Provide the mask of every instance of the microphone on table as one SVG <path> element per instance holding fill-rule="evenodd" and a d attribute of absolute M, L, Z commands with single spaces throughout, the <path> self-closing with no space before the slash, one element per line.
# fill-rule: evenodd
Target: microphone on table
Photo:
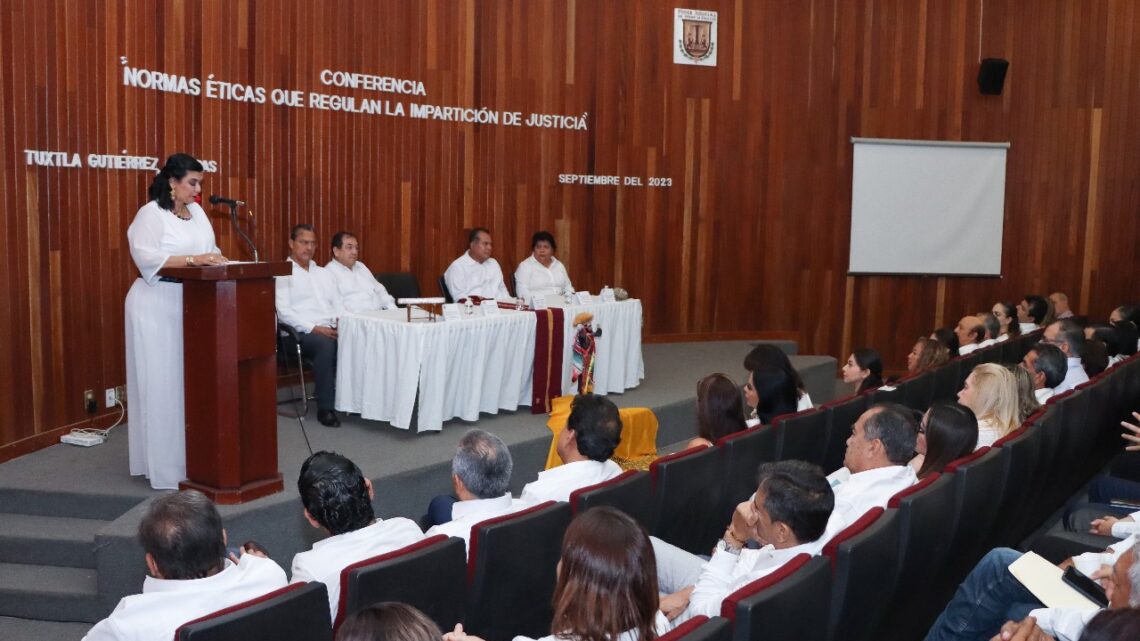
<path fill-rule="evenodd" d="M 244 206 L 246 203 L 240 200 L 226 198 L 213 193 L 208 199 L 210 204 L 214 205 L 223 204 L 233 206 Z"/>

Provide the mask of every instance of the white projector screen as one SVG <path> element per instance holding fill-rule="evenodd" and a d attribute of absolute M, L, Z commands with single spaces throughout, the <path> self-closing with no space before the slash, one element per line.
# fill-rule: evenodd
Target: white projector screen
<path fill-rule="evenodd" d="M 1007 143 L 970 143 L 853 138 L 854 148 L 851 234 L 849 272 L 868 274 L 1000 275 L 1003 228 Z"/>

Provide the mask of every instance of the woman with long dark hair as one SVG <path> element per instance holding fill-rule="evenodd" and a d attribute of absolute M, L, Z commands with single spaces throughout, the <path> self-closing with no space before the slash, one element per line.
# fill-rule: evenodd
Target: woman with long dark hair
<path fill-rule="evenodd" d="M 850 355 L 842 369 L 843 381 L 849 383 L 858 383 L 857 394 L 883 385 L 882 374 L 882 362 L 879 353 L 871 348 L 858 348 Z"/>
<path fill-rule="evenodd" d="M 169 157 L 148 189 L 149 201 L 139 209 L 127 232 L 130 254 L 140 274 L 130 289 L 125 302 L 125 318 L 127 385 L 131 398 L 131 413 L 128 429 L 130 471 L 131 475 L 146 475 L 154 489 L 177 489 L 178 483 L 185 479 L 185 443 L 182 284 L 158 275 L 161 269 L 175 267 L 220 265 L 227 261 L 216 245 L 213 229 L 204 211 L 196 202 L 203 179 L 203 166 L 189 154 L 177 153 Z M 192 372 L 196 376 L 211 376 L 212 372 Z"/>
<path fill-rule="evenodd" d="M 978 437 L 978 425 L 976 417 L 972 410 L 958 403 L 936 403 L 929 408 L 920 421 L 919 434 L 916 443 L 916 455 L 910 465 L 915 468 L 919 479 L 935 472 L 939 472 L 949 463 L 975 451 Z"/>
<path fill-rule="evenodd" d="M 735 382 L 725 374 L 715 373 L 702 378 L 697 385 L 696 409 L 698 428 L 698 437 L 691 440 L 686 447 L 701 445 L 714 445 L 721 437 L 747 429 L 743 411 L 743 405 L 739 388 Z"/>
<path fill-rule="evenodd" d="M 761 365 L 752 371 L 744 388 L 745 403 L 753 409 L 748 422 L 749 427 L 759 424 L 770 424 L 775 416 L 797 412 L 797 391 L 794 381 L 783 368 Z"/>

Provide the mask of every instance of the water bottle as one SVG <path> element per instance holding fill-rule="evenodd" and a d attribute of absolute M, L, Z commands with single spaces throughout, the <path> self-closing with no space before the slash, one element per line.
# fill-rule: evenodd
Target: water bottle
<path fill-rule="evenodd" d="M 473 308 L 474 308 L 472 300 L 468 297 L 464 303 L 465 315 L 469 316 L 473 315 Z"/>

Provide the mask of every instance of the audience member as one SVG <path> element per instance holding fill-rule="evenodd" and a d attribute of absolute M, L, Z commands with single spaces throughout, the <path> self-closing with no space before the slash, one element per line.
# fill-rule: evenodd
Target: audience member
<path fill-rule="evenodd" d="M 1140 341 L 1137 325 L 1131 321 L 1123 320 L 1109 323 L 1117 332 L 1120 354 L 1124 359 L 1137 353 L 1137 345 Z"/>
<path fill-rule="evenodd" d="M 193 489 L 158 496 L 151 501 L 138 527 L 138 538 L 144 553 L 149 575 L 143 583 L 142 593 L 124 597 L 112 613 L 93 627 L 84 637 L 85 641 L 169 641 L 182 624 L 227 607 L 262 595 L 287 585 L 285 573 L 275 562 L 252 550 L 255 546 L 247 543 L 239 559 L 226 559 L 226 534 L 216 507 L 207 497 Z"/>
<path fill-rule="evenodd" d="M 336 619 L 339 602 L 341 571 L 349 565 L 417 542 L 425 535 L 411 519 L 397 517 L 384 520 L 375 517 L 372 502 L 374 495 L 372 483 L 350 459 L 335 453 L 321 451 L 312 455 L 303 463 L 297 483 L 305 518 L 310 525 L 325 532 L 329 537 L 315 543 L 311 550 L 295 554 L 292 565 L 291 583 L 318 581 L 326 584 L 332 621 Z"/>
<path fill-rule="evenodd" d="M 316 245 L 316 235 L 311 224 L 298 224 L 292 228 L 289 242 L 290 250 L 291 276 L 275 277 L 275 303 L 278 321 L 293 328 L 298 334 L 303 356 L 310 361 L 313 370 L 319 422 L 327 427 L 340 427 L 340 421 L 334 409 L 337 354 L 337 319 L 345 312 L 333 274 L 311 261 Z"/>
<path fill-rule="evenodd" d="M 621 440 L 622 423 L 618 408 L 607 398 L 592 394 L 585 394 L 574 397 L 567 425 L 557 436 L 556 451 L 564 464 L 539 473 L 538 478 L 523 488 L 520 499 L 527 504 L 537 504 L 548 500 L 567 501 L 574 490 L 606 481 L 621 474 L 622 468 L 610 459 Z"/>
<path fill-rule="evenodd" d="M 983 325 L 985 333 L 985 337 L 979 345 L 983 348 L 997 344 L 1001 335 L 1001 325 L 995 315 L 989 312 L 983 312 L 976 315 Z"/>
<path fill-rule="evenodd" d="M 1017 306 L 1020 333 L 1025 334 L 1044 327 L 1049 314 L 1049 305 L 1046 299 L 1037 295 L 1027 294 Z"/>
<path fill-rule="evenodd" d="M 931 369 L 943 364 L 949 360 L 949 351 L 945 345 L 934 339 L 922 337 L 917 340 L 907 358 L 908 373 L 912 375 Z"/>
<path fill-rule="evenodd" d="M 381 602 L 362 609 L 346 617 L 337 633 L 336 641 L 440 641 L 442 634 L 438 626 L 424 614 L 413 606 L 397 602 Z"/>
<path fill-rule="evenodd" d="M 452 477 L 455 499 L 437 497 L 429 508 L 429 520 L 435 523 L 424 535 L 444 534 L 464 539 L 465 544 L 469 544 L 471 527 L 479 522 L 518 511 L 527 507 L 526 503 L 514 499 L 508 491 L 513 464 L 509 449 L 499 437 L 480 429 L 470 429 L 461 439 L 452 463 Z"/>
<path fill-rule="evenodd" d="M 1135 641 L 1140 638 L 1140 607 L 1120 608 L 1122 609 L 1103 610 L 1094 616 L 1085 627 L 1080 637 L 1080 641 Z M 1133 581 L 1136 586 L 1133 592 L 1140 592 L 1140 582 Z"/>
<path fill-rule="evenodd" d="M 954 330 L 957 337 L 959 346 L 958 351 L 959 355 L 965 356 L 980 348 L 982 342 L 985 338 L 986 332 L 983 322 L 976 316 L 964 316 L 960 319 Z"/>
<path fill-rule="evenodd" d="M 1003 366 L 995 363 L 985 363 L 975 367 L 966 380 L 963 388 L 958 394 L 959 402 L 972 410 L 978 418 L 979 435 L 977 447 L 989 446 L 1014 430 L 1019 426 L 1018 390 L 1016 381 L 1012 373 Z"/>
<path fill-rule="evenodd" d="M 797 411 L 813 408 L 813 404 L 801 377 L 792 365 L 788 356 L 782 349 L 770 343 L 760 343 L 755 346 L 744 359 L 744 369 L 750 372 L 764 365 L 781 368 L 793 382 L 797 391 Z"/>
<path fill-rule="evenodd" d="M 532 254 L 519 264 L 514 275 L 516 296 L 529 304 L 533 303 L 535 296 L 544 297 L 549 300 L 559 298 L 568 291 L 573 293 L 574 289 L 565 266 L 554 255 L 557 249 L 557 245 L 552 234 L 547 231 L 538 231 L 532 237 Z"/>
<path fill-rule="evenodd" d="M 959 351 L 958 337 L 951 328 L 940 328 L 933 331 L 929 338 L 936 340 L 946 347 L 950 358 L 954 358 L 960 355 Z"/>
<path fill-rule="evenodd" d="M 1073 318 L 1074 314 L 1069 305 L 1069 300 L 1066 294 L 1059 292 L 1055 292 L 1049 295 L 1049 300 L 1054 312 L 1054 320 L 1060 320 Z"/>
<path fill-rule="evenodd" d="M 1068 368 L 1065 379 L 1055 388 L 1056 394 L 1061 394 L 1089 380 L 1089 376 L 1085 371 L 1082 364 L 1081 356 L 1084 346 L 1084 332 L 1073 320 L 1061 320 L 1049 324 L 1046 328 L 1041 342 L 1057 346 L 1066 355 Z"/>
<path fill-rule="evenodd" d="M 1014 377 L 1017 388 L 1018 406 L 1018 424 L 1022 423 L 1031 415 L 1039 409 L 1041 405 L 1036 396 L 1036 390 L 1034 378 L 1027 370 L 1017 365 L 1006 365 Z"/>
<path fill-rule="evenodd" d="M 882 362 L 879 353 L 871 348 L 858 348 L 850 355 L 842 369 L 843 381 L 847 383 L 858 383 L 856 394 L 878 387 L 883 384 L 882 375 Z"/>
<path fill-rule="evenodd" d="M 1106 368 L 1111 367 L 1123 360 L 1125 356 L 1122 352 L 1122 332 L 1118 329 L 1117 324 L 1093 324 L 1084 328 L 1086 345 L 1092 341 L 1098 341 L 1104 344 L 1107 361 Z M 1087 349 L 1082 355 L 1082 362 L 1085 366 L 1087 374 L 1091 354 Z M 1122 328 L 1124 323 L 1118 323 Z"/>
<path fill-rule="evenodd" d="M 715 373 L 702 378 L 697 384 L 696 409 L 698 428 L 698 437 L 689 441 L 685 448 L 703 445 L 712 446 L 723 436 L 745 430 L 747 426 L 744 416 L 742 399 L 740 389 L 732 379 L 723 374 Z"/>
<path fill-rule="evenodd" d="M 691 589 L 686 606 L 674 623 L 699 615 L 718 616 L 725 597 L 747 584 L 771 573 L 800 553 L 819 554 L 821 546 L 816 543 L 824 532 L 834 506 L 834 493 L 820 468 L 801 461 L 782 461 L 759 465 L 758 488 L 753 497 L 737 506 L 723 537 L 717 544 L 709 561 L 651 536 L 657 563 L 657 571 L 662 592 L 672 595 L 682 593 L 677 602 L 683 602 L 686 589 Z M 762 546 L 758 549 L 745 547 L 746 541 L 756 541 Z"/>
<path fill-rule="evenodd" d="M 1101 340 L 1094 339 L 1084 341 L 1081 353 L 1081 361 L 1082 367 L 1088 377 L 1092 378 L 1105 371 L 1109 366 L 1109 359 L 1107 347 Z"/>
<path fill-rule="evenodd" d="M 748 381 L 744 389 L 745 403 L 753 409 L 747 424 L 751 426 L 759 424 L 770 424 L 773 418 L 785 414 L 797 412 L 796 388 L 793 380 L 783 368 L 761 365 L 750 373 Z"/>
<path fill-rule="evenodd" d="M 910 466 L 917 471 L 918 480 L 932 473 L 941 472 L 946 465 L 975 451 L 978 437 L 978 422 L 972 410 L 958 403 L 935 403 L 926 411 L 920 423 L 915 447 L 916 455 L 910 462 Z"/>
<path fill-rule="evenodd" d="M 358 261 L 359 249 L 359 241 L 352 232 L 340 231 L 332 237 L 332 250 L 333 258 L 324 266 L 334 278 L 345 312 L 361 312 L 396 308 L 396 301 L 362 261 Z"/>
<path fill-rule="evenodd" d="M 486 228 L 476 227 L 469 234 L 469 249 L 451 263 L 444 274 L 444 280 L 452 299 L 458 302 L 471 297 L 478 297 L 484 299 L 509 299 L 510 296 L 503 279 L 502 269 L 492 256 L 492 241 L 490 233 Z"/>
<path fill-rule="evenodd" d="M 1117 323 L 1123 321 L 1131 322 L 1136 327 L 1140 327 L 1140 305 L 1126 305 L 1115 308 L 1111 313 L 1109 319 L 1109 323 Z M 1137 340 L 1137 351 L 1140 351 L 1140 339 Z"/>
<path fill-rule="evenodd" d="M 1055 388 L 1064 380 L 1068 367 L 1065 355 L 1060 349 L 1053 345 L 1042 343 L 1037 343 L 1027 352 L 1020 366 L 1031 374 L 1035 387 L 1035 396 L 1039 404 L 1044 404 L 1055 395 Z"/>
<path fill-rule="evenodd" d="M 1020 336 L 1020 326 L 1017 320 L 1017 307 L 1012 301 L 1000 301 L 995 303 L 991 311 L 999 322 L 1001 329 L 1000 333 L 998 337 L 998 341 L 1003 341 L 1012 336 Z"/>

